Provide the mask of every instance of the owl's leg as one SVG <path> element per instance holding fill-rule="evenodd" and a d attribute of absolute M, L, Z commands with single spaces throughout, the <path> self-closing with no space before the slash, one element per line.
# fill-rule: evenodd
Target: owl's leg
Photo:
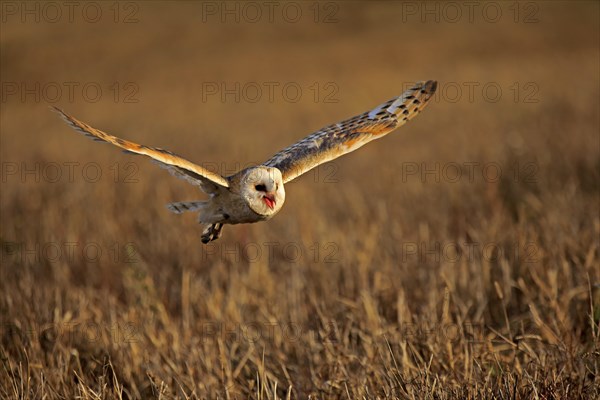
<path fill-rule="evenodd" d="M 218 239 L 221 235 L 223 224 L 219 222 L 209 225 L 204 229 L 202 233 L 201 238 L 202 243 L 206 244 L 214 240 Z"/>

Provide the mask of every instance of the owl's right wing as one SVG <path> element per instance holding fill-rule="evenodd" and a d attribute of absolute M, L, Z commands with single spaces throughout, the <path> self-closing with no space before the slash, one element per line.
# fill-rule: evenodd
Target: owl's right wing
<path fill-rule="evenodd" d="M 278 168 L 282 173 L 284 183 L 288 182 L 317 166 L 353 151 L 371 141 L 382 137 L 403 125 L 418 114 L 429 102 L 437 88 L 437 81 L 430 80 L 425 82 L 419 82 L 399 96 L 388 101 L 371 110 L 349 119 L 326 127 L 306 137 L 298 142 L 274 155 L 264 165 Z"/>
<path fill-rule="evenodd" d="M 57 107 L 53 107 L 64 119 L 72 128 L 95 140 L 110 143 L 123 149 L 127 152 L 144 155 L 149 157 L 155 161 L 162 167 L 166 169 L 173 175 L 186 180 L 191 183 L 199 186 L 204 191 L 208 193 L 212 193 L 220 187 L 225 188 L 229 187 L 228 181 L 223 177 L 166 150 L 142 145 L 118 138 L 95 128 L 69 115 Z"/>

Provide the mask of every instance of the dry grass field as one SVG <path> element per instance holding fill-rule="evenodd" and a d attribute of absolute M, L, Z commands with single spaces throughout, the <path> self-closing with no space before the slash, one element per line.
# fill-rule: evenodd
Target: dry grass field
<path fill-rule="evenodd" d="M 600 397 L 600 7 L 598 2 L 193 2 L 5 2 L 0 3 L 1 150 L 0 397 L 19 399 L 246 399 L 444 399 L 467 398 L 530 399 L 591 399 Z M 69 129 L 47 106 L 54 105 L 97 127 L 132 141 L 168 149 L 223 174 L 268 159 L 273 153 L 327 124 L 361 113 L 402 92 L 415 81 L 438 79 L 437 97 L 415 120 L 387 137 L 321 167 L 286 185 L 287 200 L 282 212 L 266 223 L 225 227 L 222 239 L 202 246 L 195 215 L 170 215 L 166 202 L 203 199 L 197 188 L 173 177 L 150 162 L 87 139 Z"/>

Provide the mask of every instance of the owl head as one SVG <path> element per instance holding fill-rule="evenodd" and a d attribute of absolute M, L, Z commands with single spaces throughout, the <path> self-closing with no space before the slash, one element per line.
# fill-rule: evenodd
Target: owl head
<path fill-rule="evenodd" d="M 280 210 L 285 200 L 285 193 L 281 171 L 279 169 L 265 166 L 259 166 L 248 169 L 243 176 L 241 184 L 241 194 L 251 209 L 258 214 L 264 216 L 272 216 Z"/>

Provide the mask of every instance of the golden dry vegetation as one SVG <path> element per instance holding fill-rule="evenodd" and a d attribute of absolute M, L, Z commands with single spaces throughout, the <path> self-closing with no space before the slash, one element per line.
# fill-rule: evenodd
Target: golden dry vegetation
<path fill-rule="evenodd" d="M 169 398 L 272 399 L 445 398 L 590 399 L 600 396 L 600 288 L 599 212 L 600 162 L 599 6 L 598 2 L 476 2 L 471 15 L 467 3 L 452 3 L 461 15 L 441 2 L 308 2 L 274 3 L 273 14 L 265 3 L 171 2 L 78 3 L 72 14 L 63 2 L 2 2 L 1 47 L 1 307 L 0 397 L 28 399 Z M 70 130 L 47 106 L 53 104 L 104 130 L 141 143 L 166 148 L 223 173 L 266 159 L 274 152 L 322 126 L 359 113 L 403 92 L 413 81 L 438 79 L 438 96 L 419 117 L 396 132 L 287 185 L 287 202 L 281 213 L 267 223 L 225 227 L 222 239 L 203 247 L 194 215 L 169 215 L 164 203 L 202 198 L 198 190 L 147 161 L 88 140 Z"/>

